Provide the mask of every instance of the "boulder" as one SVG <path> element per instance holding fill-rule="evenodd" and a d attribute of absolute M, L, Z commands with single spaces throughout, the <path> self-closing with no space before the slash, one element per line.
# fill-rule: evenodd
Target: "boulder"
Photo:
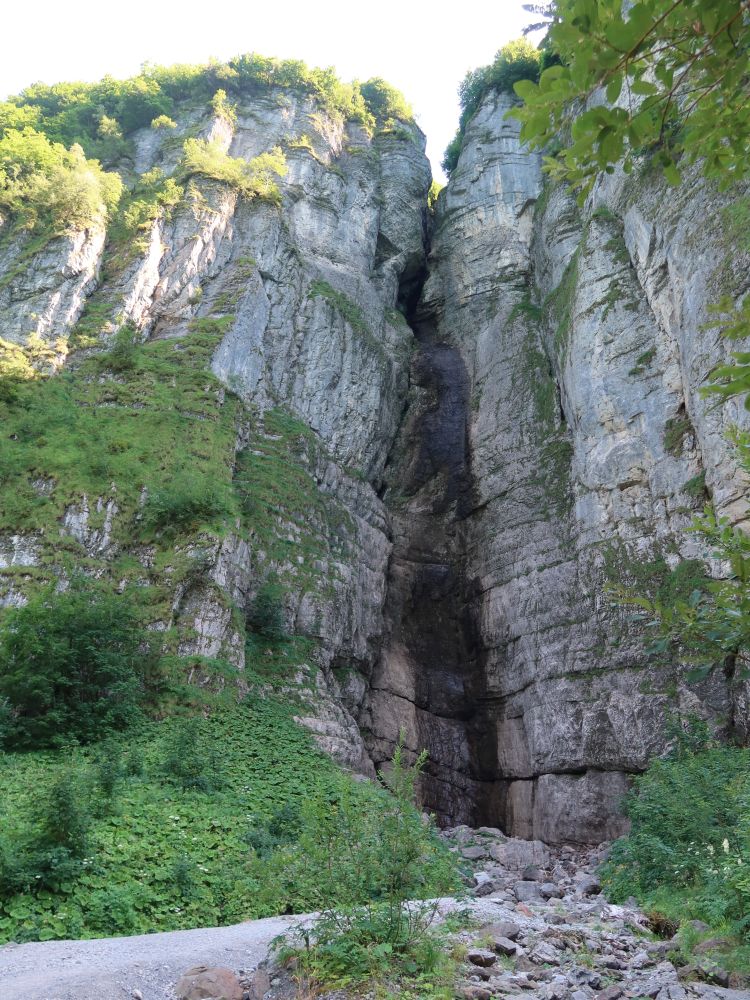
<path fill-rule="evenodd" d="M 545 868 L 549 866 L 550 858 L 550 852 L 546 845 L 540 841 L 532 840 L 528 841 L 509 837 L 505 842 L 489 845 L 489 852 L 492 858 L 507 868 L 520 871 L 529 865 L 536 865 Z"/>
<path fill-rule="evenodd" d="M 493 936 L 492 940 L 495 951 L 499 954 L 507 956 L 511 956 L 516 954 L 518 949 L 517 945 L 511 940 L 509 938 L 497 935 L 499 936 Z"/>
<path fill-rule="evenodd" d="M 543 898 L 547 899 L 556 898 L 561 899 L 564 894 L 561 888 L 553 882 L 545 882 L 540 885 L 540 892 Z"/>
<path fill-rule="evenodd" d="M 513 889 L 515 895 L 519 902 L 537 901 L 541 898 L 540 894 L 539 883 L 532 881 L 519 881 L 514 884 Z"/>
<path fill-rule="evenodd" d="M 243 1000 L 243 989 L 235 973 L 226 968 L 218 967 L 196 966 L 185 972 L 176 985 L 175 992 L 178 1000 Z"/>
<path fill-rule="evenodd" d="M 468 961 L 474 965 L 487 968 L 492 965 L 497 961 L 497 957 L 495 953 L 487 949 L 475 947 L 469 949 L 467 956 Z"/>
<path fill-rule="evenodd" d="M 461 854 L 464 859 L 472 861 L 482 860 L 488 857 L 487 850 L 483 847 L 477 846 L 462 847 Z"/>
<path fill-rule="evenodd" d="M 499 921 L 486 928 L 486 932 L 493 937 L 503 937 L 515 941 L 521 933 L 521 928 L 515 923 L 511 921 Z"/>

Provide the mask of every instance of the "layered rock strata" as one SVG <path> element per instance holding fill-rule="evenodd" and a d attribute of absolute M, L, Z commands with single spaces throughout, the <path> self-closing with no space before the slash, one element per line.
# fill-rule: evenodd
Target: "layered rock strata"
<path fill-rule="evenodd" d="M 0 537 L 0 602 L 19 605 L 40 581 L 66 578 L 72 559 L 92 574 L 159 589 L 162 613 L 152 626 L 178 635 L 176 653 L 245 668 L 243 618 L 269 578 L 282 586 L 287 627 L 309 643 L 288 665 L 287 684 L 305 692 L 304 722 L 341 762 L 370 774 L 388 760 L 402 733 L 408 751 L 429 750 L 422 796 L 444 822 L 498 825 L 516 837 L 594 843 L 624 830 L 619 804 L 630 778 L 666 747 L 669 713 L 696 713 L 747 737 L 748 684 L 730 674 L 688 686 L 681 666 L 650 659 L 610 588 L 683 590 L 705 554 L 685 529 L 707 498 L 735 523 L 744 518 L 746 485 L 726 433 L 747 416 L 738 402 L 714 403 L 699 388 L 729 347 L 708 324 L 710 303 L 723 293 L 738 299 L 749 290 L 747 253 L 739 252 L 724 199 L 696 177 L 674 192 L 655 174 L 604 177 L 582 209 L 566 189 L 544 184 L 538 156 L 521 147 L 508 96 L 489 95 L 469 124 L 459 163 L 432 219 L 427 210 L 429 174 L 421 132 L 406 124 L 374 134 L 325 112 L 310 97 L 277 89 L 242 100 L 235 124 L 187 105 L 170 136 L 149 128 L 130 135 L 134 158 L 122 168 L 130 180 L 156 168 L 173 173 L 185 137 L 207 138 L 244 160 L 281 145 L 288 161 L 279 204 L 243 200 L 226 184 L 194 176 L 173 212 L 160 214 L 133 252 L 113 266 L 113 250 L 102 229 L 70 234 L 39 249 L 25 237 L 2 243 L 0 294 L 4 341 L 44 344 L 54 366 L 65 362 L 69 334 L 101 315 L 99 351 L 128 323 L 142 343 L 179 342 L 202 330 L 220 331 L 211 360 L 213 415 L 236 414 L 230 474 L 243 497 L 243 515 L 220 532 L 203 532 L 172 547 L 138 538 L 140 519 L 105 475 L 97 492 L 65 499 L 44 469 L 34 471 L 32 487 L 58 511 L 46 527 L 17 525 Z M 73 373 L 83 352 L 66 361 Z"/>
<path fill-rule="evenodd" d="M 459 694 L 452 704 L 467 719 L 442 744 L 470 797 L 450 816 L 500 825 L 512 834 L 550 841 L 608 839 L 625 829 L 619 806 L 629 779 L 667 746 L 666 719 L 675 711 L 706 716 L 742 734 L 747 725 L 747 682 L 718 674 L 704 684 L 688 685 L 683 667 L 646 656 L 643 636 L 634 632 L 608 588 L 685 588 L 692 560 L 706 556 L 686 529 L 709 495 L 720 515 L 744 518 L 746 486 L 726 433 L 747 417 L 736 401 L 717 406 L 699 388 L 730 347 L 707 324 L 719 288 L 737 299 L 748 289 L 747 268 L 731 244 L 729 211 L 720 195 L 695 178 L 677 193 L 655 175 L 605 178 L 581 210 L 568 190 L 543 185 L 538 156 L 521 148 L 507 97 L 490 94 L 469 125 L 460 162 L 439 202 L 434 240 L 420 310 L 434 318 L 433 340 L 466 371 L 468 453 L 464 502 L 451 517 L 464 576 L 454 617 L 473 622 L 468 713 Z M 403 690 L 400 659 L 393 674 Z"/>

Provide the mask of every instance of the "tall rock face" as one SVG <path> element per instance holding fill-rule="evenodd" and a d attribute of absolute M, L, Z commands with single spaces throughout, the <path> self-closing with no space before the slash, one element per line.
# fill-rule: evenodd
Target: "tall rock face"
<path fill-rule="evenodd" d="M 609 587 L 688 594 L 703 553 L 685 529 L 710 496 L 719 514 L 743 518 L 746 484 L 737 468 L 726 432 L 747 417 L 736 401 L 719 406 L 698 391 L 712 367 L 727 356 L 728 347 L 710 326 L 708 305 L 723 292 L 738 297 L 748 290 L 748 261 L 732 248 L 722 198 L 696 178 L 677 193 L 654 175 L 604 178 L 582 210 L 568 190 L 544 185 L 538 157 L 521 147 L 508 96 L 490 95 L 469 124 L 460 161 L 439 204 L 426 284 L 416 316 L 430 331 L 413 381 L 437 355 L 444 358 L 442 384 L 425 404 L 417 390 L 411 406 L 429 408 L 421 443 L 401 465 L 401 489 L 425 448 L 437 461 L 429 482 L 406 504 L 405 530 L 420 570 L 396 574 L 397 587 L 410 578 L 411 617 L 382 661 L 374 705 L 401 705 L 401 719 L 412 713 L 416 745 L 431 745 L 433 764 L 427 784 L 429 803 L 451 819 L 498 824 L 517 836 L 589 842 L 618 835 L 625 828 L 619 808 L 629 777 L 667 746 L 666 723 L 670 712 L 698 713 L 747 735 L 747 684 L 730 676 L 688 686 L 683 667 L 654 661 Z M 437 453 L 447 408 L 466 433 L 443 462 Z M 450 514 L 442 545 L 425 544 L 424 520 L 443 517 L 451 496 Z M 464 651 L 461 666 L 446 672 L 442 655 L 452 656 L 451 643 Z M 448 605 L 439 585 L 460 572 Z M 459 467 L 461 488 L 449 491 Z M 461 790 L 452 803 L 445 786 Z"/>
<path fill-rule="evenodd" d="M 177 110 L 174 129 L 141 129 L 128 136 L 133 159 L 115 165 L 137 194 L 148 178 L 175 176 L 185 189 L 175 206 L 156 215 L 125 247 L 101 227 L 50 241 L 40 249 L 24 233 L 4 240 L 0 289 L 5 343 L 43 351 L 48 369 L 68 362 L 53 381 L 70 388 L 75 407 L 99 407 L 103 423 L 115 406 L 136 440 L 91 440 L 102 468 L 90 475 L 87 447 L 72 462 L 85 468 L 89 490 L 57 471 L 55 455 L 13 458 L 15 435 L 7 442 L 17 491 L 29 493 L 28 502 L 0 535 L 0 602 L 20 605 L 35 588 L 50 580 L 66 581 L 74 569 L 141 588 L 152 611 L 152 627 L 164 631 L 194 681 L 217 686 L 216 663 L 245 668 L 246 619 L 262 586 L 281 596 L 288 631 L 302 640 L 283 652 L 283 672 L 260 677 L 266 687 L 286 685 L 302 695 L 300 714 L 326 748 L 345 764 L 372 774 L 372 766 L 341 691 L 355 704 L 380 649 L 391 537 L 388 516 L 378 491 L 406 397 L 412 334 L 399 308 L 399 296 L 424 266 L 430 172 L 421 132 L 408 122 L 373 132 L 326 109 L 313 96 L 280 88 L 254 89 L 237 102 L 234 123 L 193 101 Z M 197 174 L 185 182 L 178 165 L 188 138 L 211 141 L 214 151 L 247 161 L 279 146 L 287 159 L 278 200 L 241 198 L 232 186 Z M 226 485 L 233 495 L 223 526 L 199 517 L 175 530 L 168 518 L 155 531 L 149 511 L 191 480 L 220 479 L 204 484 L 207 492 Z M 135 362 L 110 365 L 107 349 L 117 345 L 118 330 L 140 342 Z M 118 474 L 109 457 L 141 448 L 135 483 Z M 151 439 L 173 420 L 180 421 L 176 438 Z M 178 461 L 170 451 L 176 446 L 187 452 Z M 174 396 L 159 403 L 162 388 Z"/>
<path fill-rule="evenodd" d="M 726 433 L 747 416 L 737 401 L 717 405 L 698 390 L 728 347 L 707 323 L 712 300 L 748 291 L 750 261 L 732 246 L 732 227 L 721 197 L 696 178 L 675 192 L 653 174 L 604 177 L 583 209 L 566 189 L 544 183 L 539 157 L 521 147 L 508 96 L 489 94 L 467 128 L 462 155 L 433 217 L 426 208 L 430 175 L 420 131 L 406 122 L 371 133 L 295 90 L 268 88 L 243 95 L 234 122 L 192 102 L 180 107 L 173 129 L 141 129 L 128 136 L 132 157 L 116 165 L 137 197 L 143 186 L 174 174 L 184 190 L 149 216 L 128 245 L 99 225 L 42 243 L 23 233 L 0 238 L 1 340 L 60 373 L 37 384 L 20 409 L 10 401 L 0 522 L 0 604 L 13 607 L 50 580 L 64 587 L 75 569 L 143 592 L 151 621 L 192 682 L 218 688 L 233 666 L 236 684 L 295 698 L 300 718 L 339 761 L 368 775 L 388 761 L 401 736 L 410 752 L 430 751 L 421 794 L 442 821 L 497 824 L 516 836 L 595 843 L 625 829 L 619 806 L 629 780 L 666 746 L 669 713 L 698 713 L 747 737 L 750 694 L 743 680 L 726 675 L 688 686 L 681 666 L 652 659 L 610 588 L 684 594 L 707 556 L 685 529 L 707 499 L 736 523 L 745 515 L 745 486 Z M 244 162 L 279 146 L 288 162 L 277 200 L 243 199 L 229 183 L 178 172 L 184 141 L 197 138 Z M 291 642 L 269 653 L 253 619 L 254 599 L 268 589 L 280 598 Z"/>

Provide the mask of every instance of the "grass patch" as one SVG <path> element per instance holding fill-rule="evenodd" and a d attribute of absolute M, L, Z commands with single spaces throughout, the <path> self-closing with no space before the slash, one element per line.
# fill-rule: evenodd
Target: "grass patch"
<path fill-rule="evenodd" d="M 205 512 L 208 520 L 218 527 L 231 507 L 231 477 L 238 403 L 207 368 L 219 337 L 215 321 L 200 321 L 197 331 L 180 340 L 158 341 L 133 347 L 132 363 L 125 371 L 110 372 L 106 355 L 91 359 L 49 380 L 22 384 L 11 402 L 0 402 L 1 435 L 0 446 L 0 529 L 23 533 L 40 531 L 56 537 L 58 522 L 67 507 L 85 495 L 91 498 L 114 495 L 120 513 L 116 522 L 123 534 L 131 535 L 143 490 L 162 492 L 200 468 L 199 479 L 220 491 L 225 483 L 224 503 Z M 53 483 L 52 488 L 41 491 L 35 485 L 40 479 Z"/>
<path fill-rule="evenodd" d="M 668 419 L 666 423 L 663 439 L 664 449 L 671 455 L 679 457 L 682 452 L 685 437 L 693 432 L 692 422 L 683 408 L 676 416 Z"/>

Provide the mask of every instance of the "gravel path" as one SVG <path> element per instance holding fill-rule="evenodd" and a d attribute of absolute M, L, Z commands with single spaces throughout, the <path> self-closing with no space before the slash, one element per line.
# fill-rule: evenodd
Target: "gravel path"
<path fill-rule="evenodd" d="M 144 1000 L 172 1000 L 174 982 L 190 967 L 202 964 L 227 967 L 236 971 L 253 969 L 267 956 L 270 941 L 303 918 L 271 918 L 220 928 L 213 928 L 81 941 L 55 941 L 3 946 L 0 950 L 0 1000 L 127 1000 L 139 989 Z"/>

